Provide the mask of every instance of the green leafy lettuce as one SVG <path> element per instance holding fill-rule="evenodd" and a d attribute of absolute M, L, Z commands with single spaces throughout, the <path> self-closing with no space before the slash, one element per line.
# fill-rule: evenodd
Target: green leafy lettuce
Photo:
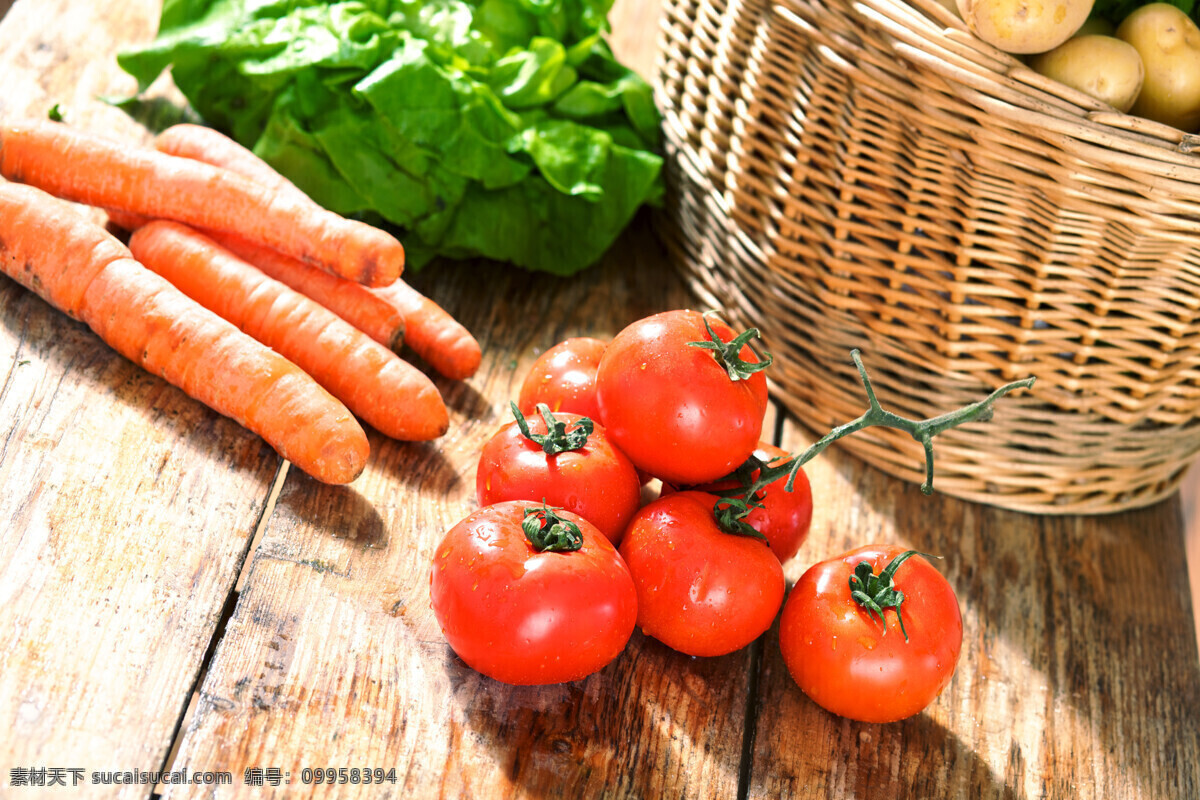
<path fill-rule="evenodd" d="M 615 59 L 603 37 L 612 0 L 351 0 L 165 0 L 157 40 L 118 56 L 121 67 L 138 79 L 140 94 L 166 69 L 201 117 L 246 145 L 329 209 L 398 229 L 414 269 L 436 257 L 486 257 L 565 276 L 596 262 L 642 204 L 661 200 L 660 118 L 647 83 Z"/>

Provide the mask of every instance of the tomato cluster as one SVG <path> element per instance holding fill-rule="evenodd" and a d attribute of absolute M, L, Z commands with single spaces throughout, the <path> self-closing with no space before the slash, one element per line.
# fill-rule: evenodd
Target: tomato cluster
<path fill-rule="evenodd" d="M 518 684 L 556 683 L 581 678 L 604 667 L 620 654 L 635 628 L 690 656 L 717 656 L 741 649 L 768 630 L 782 609 L 781 646 L 786 664 L 802 689 L 820 705 L 845 716 L 880 721 L 889 709 L 906 717 L 920 711 L 942 691 L 954 669 L 962 634 L 957 602 L 946 580 L 921 557 L 895 553 L 890 567 L 878 548 L 828 563 L 850 566 L 839 584 L 836 567 L 817 565 L 798 582 L 787 599 L 782 563 L 795 556 L 810 529 L 813 497 L 805 472 L 789 454 L 761 439 L 768 394 L 764 371 L 772 359 L 754 346 L 755 329 L 739 334 L 714 315 L 679 309 L 638 320 L 607 342 L 590 338 L 568 339 L 544 353 L 527 375 L 509 421 L 482 448 L 475 480 L 479 510 L 452 528 L 436 551 L 431 574 L 432 608 L 453 650 L 471 667 L 500 681 Z M 662 492 L 647 502 L 641 489 L 646 475 L 661 481 Z M 901 618 L 899 585 L 909 595 L 901 633 L 885 637 Z M 843 645 L 832 657 L 826 650 L 841 634 Z M 904 703 L 878 698 L 898 691 Z"/>

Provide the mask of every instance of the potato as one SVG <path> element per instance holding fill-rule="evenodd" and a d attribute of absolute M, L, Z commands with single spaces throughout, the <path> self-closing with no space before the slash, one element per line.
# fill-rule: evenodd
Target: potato
<path fill-rule="evenodd" d="M 1094 0 L 957 0 L 959 11 L 968 28 L 982 40 L 1003 51 L 1014 54 L 1030 54 L 1047 52 L 1069 39 L 1087 19 L 1093 8 Z"/>
<path fill-rule="evenodd" d="M 1117 37 L 1131 44 L 1140 53 L 1145 69 L 1145 78 L 1141 92 L 1130 113 L 1176 127 L 1187 132 L 1195 132 L 1200 126 L 1200 30 L 1187 14 L 1172 5 L 1160 2 L 1144 6 L 1130 13 L 1117 29 Z"/>
<path fill-rule="evenodd" d="M 1123 40 L 1104 35 L 1084 35 L 1073 37 L 1048 53 L 1039 54 L 1030 59 L 1029 66 L 1039 73 L 1106 103 L 1121 111 L 1128 111 L 1134 104 L 1143 85 L 1144 69 L 1140 55 L 1134 47 Z"/>

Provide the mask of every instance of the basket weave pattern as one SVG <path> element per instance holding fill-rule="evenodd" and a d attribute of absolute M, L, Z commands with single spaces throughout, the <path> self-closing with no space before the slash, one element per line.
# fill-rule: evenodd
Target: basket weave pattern
<path fill-rule="evenodd" d="M 1121 113 L 1044 78 L 978 40 L 934 0 L 727 0 L 668 0 L 655 87 L 666 121 L 670 221 L 668 243 L 702 301 L 726 310 L 736 324 L 760 327 L 774 356 L 777 396 L 802 422 L 819 432 L 858 416 L 867 404 L 848 351 L 859 347 L 883 406 L 908 417 L 927 417 L 979 399 L 1001 384 L 1033 375 L 1035 388 L 1000 400 L 993 420 L 945 432 L 935 443 L 939 492 L 1035 513 L 1101 513 L 1150 504 L 1173 491 L 1200 447 L 1200 159 L 1189 153 L 1197 138 Z M 923 448 L 901 432 L 873 429 L 838 443 L 887 472 L 915 481 L 923 479 Z"/>

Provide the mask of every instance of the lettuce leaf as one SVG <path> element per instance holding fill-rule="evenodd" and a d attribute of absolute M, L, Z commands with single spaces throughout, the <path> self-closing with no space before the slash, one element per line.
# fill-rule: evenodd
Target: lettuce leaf
<path fill-rule="evenodd" d="M 395 229 L 405 243 L 413 270 L 438 257 L 486 257 L 565 276 L 596 262 L 643 204 L 659 204 L 662 193 L 659 115 L 647 82 L 616 60 L 604 38 L 610 0 L 165 0 L 158 35 L 151 44 L 122 52 L 117 60 L 144 91 L 165 69 L 203 119 L 248 146 L 327 208 Z"/>

